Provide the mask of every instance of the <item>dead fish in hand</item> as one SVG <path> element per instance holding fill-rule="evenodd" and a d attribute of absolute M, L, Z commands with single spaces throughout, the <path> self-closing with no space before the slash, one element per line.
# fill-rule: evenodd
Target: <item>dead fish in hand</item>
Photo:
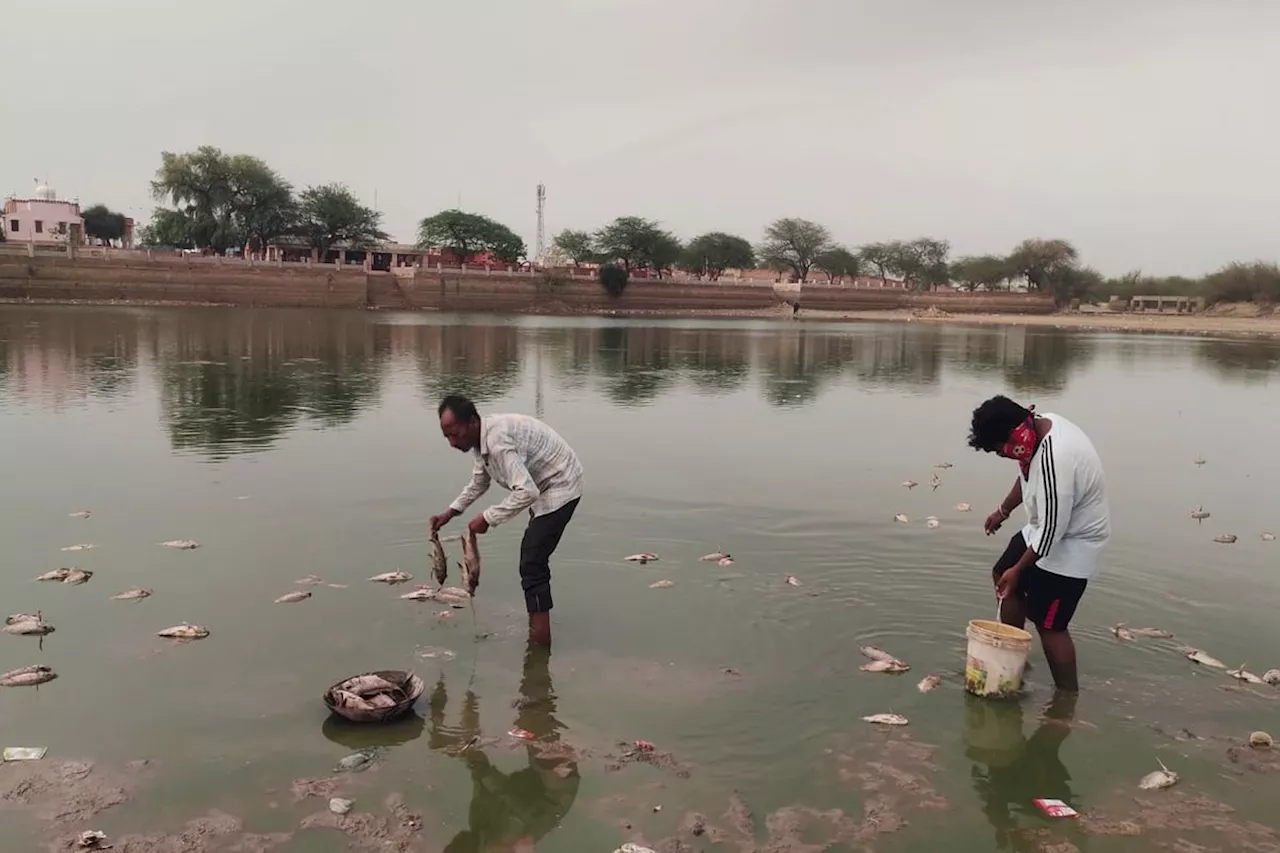
<path fill-rule="evenodd" d="M 430 536 L 430 558 L 434 577 L 438 585 L 443 585 L 446 581 L 448 572 L 447 565 L 447 558 L 437 532 L 433 531 Z"/>
<path fill-rule="evenodd" d="M 1213 542 L 1221 544 L 1231 544 L 1236 542 L 1238 538 L 1235 534 L 1219 534 L 1213 538 Z"/>
<path fill-rule="evenodd" d="M 652 561 L 658 561 L 660 557 L 656 554 L 651 552 L 641 552 L 641 553 L 630 555 L 624 558 L 627 561 L 638 562 L 643 565 Z"/>
<path fill-rule="evenodd" d="M 462 567 L 464 586 L 469 597 L 473 597 L 480 579 L 481 569 L 481 560 L 475 535 L 471 534 L 463 539 L 463 558 Z"/>
<path fill-rule="evenodd" d="M 1135 637 L 1134 633 L 1124 626 L 1124 623 L 1119 623 L 1113 627 L 1113 632 L 1116 637 L 1122 641 L 1129 642 L 1134 641 Z"/>
<path fill-rule="evenodd" d="M 184 623 L 157 632 L 157 636 L 165 638 L 182 639 L 194 640 L 208 637 L 210 633 L 209 630 L 201 626 Z"/>
<path fill-rule="evenodd" d="M 1193 662 L 1203 665 L 1212 667 L 1225 669 L 1225 664 L 1215 658 L 1200 650 L 1195 649 L 1191 649 L 1185 653 L 1185 657 Z"/>
<path fill-rule="evenodd" d="M 308 591 L 293 591 L 275 599 L 274 603 L 294 603 L 303 601 L 312 597 L 312 593 Z"/>
<path fill-rule="evenodd" d="M 869 672 L 876 672 L 899 673 L 908 671 L 911 668 L 906 664 L 900 661 L 894 660 L 873 660 L 861 666 L 860 669 Z"/>
<path fill-rule="evenodd" d="M 192 540 L 184 539 L 170 540 L 160 543 L 162 546 L 178 549 L 196 549 L 200 544 Z"/>
<path fill-rule="evenodd" d="M 58 677 L 50 667 L 42 665 L 33 665 L 18 668 L 7 672 L 0 676 L 0 687 L 37 686 L 53 680 Z"/>
<path fill-rule="evenodd" d="M 152 590 L 144 588 L 135 588 L 110 597 L 114 600 L 140 600 L 152 595 Z"/>
<path fill-rule="evenodd" d="M 62 583 L 73 585 L 77 585 L 86 583 L 90 580 L 94 573 L 90 570 L 74 569 L 63 578 Z"/>
<path fill-rule="evenodd" d="M 918 690 L 922 693 L 926 693 L 941 685 L 941 677 L 931 674 L 922 679 L 917 685 Z"/>
<path fill-rule="evenodd" d="M 1265 684 L 1266 682 L 1260 677 L 1244 669 L 1243 663 L 1239 668 L 1232 670 L 1227 670 L 1226 674 L 1240 681 L 1252 684 Z"/>
<path fill-rule="evenodd" d="M 71 568 L 63 567 L 46 572 L 41 575 L 36 577 L 35 580 L 40 581 L 54 581 L 61 582 L 75 569 Z"/>
<path fill-rule="evenodd" d="M 660 580 L 650 585 L 650 588 L 655 589 L 664 589 L 673 587 L 675 583 L 669 580 Z"/>
<path fill-rule="evenodd" d="M 908 725 L 908 720 L 903 716 L 891 713 L 879 713 L 862 717 L 863 720 L 870 723 L 895 726 L 903 726 Z"/>
<path fill-rule="evenodd" d="M 1147 790 L 1156 790 L 1169 788 L 1175 785 L 1179 780 L 1178 774 L 1168 769 L 1161 760 L 1157 759 L 1162 769 L 1146 774 L 1139 782 L 1140 789 Z"/>
<path fill-rule="evenodd" d="M 700 557 L 700 561 L 713 562 L 718 562 L 724 559 L 728 559 L 731 555 L 722 551 L 715 551 Z"/>
<path fill-rule="evenodd" d="M 382 573 L 368 578 L 370 582 L 380 582 L 387 583 L 392 585 L 406 582 L 413 579 L 413 575 L 407 572 L 396 570 L 396 571 Z"/>

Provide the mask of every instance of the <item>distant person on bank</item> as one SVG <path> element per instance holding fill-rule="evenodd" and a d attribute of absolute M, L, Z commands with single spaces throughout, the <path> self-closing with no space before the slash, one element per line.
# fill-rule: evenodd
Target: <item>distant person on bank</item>
<path fill-rule="evenodd" d="M 1035 624 L 1057 688 L 1078 692 L 1076 651 L 1067 627 L 1090 580 L 1098 572 L 1100 555 L 1110 536 L 1109 508 L 1101 459 L 1087 435 L 1066 417 L 1052 413 L 1038 414 L 1003 396 L 995 396 L 973 410 L 969 446 L 1018 462 L 1021 470 L 1005 500 L 984 521 L 987 535 L 995 533 L 1020 503 L 1026 507 L 1028 523 L 1012 536 L 1005 551 L 993 568 L 993 578 L 1001 606 L 1001 622 L 1022 629 L 1028 617 Z"/>
<path fill-rule="evenodd" d="M 428 522 L 433 533 L 463 512 L 488 490 L 492 480 L 511 492 L 502 502 L 486 509 L 468 523 L 468 531 L 479 535 L 527 510 L 530 518 L 522 539 L 519 570 L 529 616 L 530 641 L 548 646 L 551 640 L 550 613 L 553 606 L 550 585 L 550 560 L 582 496 L 583 470 L 574 450 L 547 423 L 523 414 L 491 414 L 482 419 L 473 402 L 462 395 L 445 396 L 438 408 L 441 432 L 453 448 L 473 455 L 472 479 L 445 512 L 432 516 Z"/>

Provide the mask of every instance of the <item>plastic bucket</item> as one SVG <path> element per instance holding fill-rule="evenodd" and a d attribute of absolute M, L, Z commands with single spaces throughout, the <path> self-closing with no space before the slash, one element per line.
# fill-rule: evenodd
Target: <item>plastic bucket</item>
<path fill-rule="evenodd" d="M 971 620 L 966 631 L 968 643 L 965 676 L 965 690 L 973 695 L 985 698 L 1009 698 L 1017 696 L 1021 690 L 1023 672 L 1027 661 L 1032 639 L 1031 634 L 1021 629 L 990 620 Z"/>

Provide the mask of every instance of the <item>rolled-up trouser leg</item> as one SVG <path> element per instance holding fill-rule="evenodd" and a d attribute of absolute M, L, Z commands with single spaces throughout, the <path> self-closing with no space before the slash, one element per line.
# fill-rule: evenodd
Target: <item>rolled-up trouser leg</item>
<path fill-rule="evenodd" d="M 571 519 L 580 499 L 575 499 L 562 507 L 548 514 L 531 518 L 522 539 L 519 570 L 528 613 L 548 612 L 553 606 L 550 584 L 550 558 L 557 547 L 565 528 Z"/>

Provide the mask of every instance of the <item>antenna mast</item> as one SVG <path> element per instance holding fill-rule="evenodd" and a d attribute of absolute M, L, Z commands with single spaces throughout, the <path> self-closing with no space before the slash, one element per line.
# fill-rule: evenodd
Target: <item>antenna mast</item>
<path fill-rule="evenodd" d="M 535 261 L 540 264 L 544 263 L 545 247 L 545 227 L 544 220 L 546 191 L 543 183 L 537 184 L 536 197 L 537 225 L 536 238 Z"/>

